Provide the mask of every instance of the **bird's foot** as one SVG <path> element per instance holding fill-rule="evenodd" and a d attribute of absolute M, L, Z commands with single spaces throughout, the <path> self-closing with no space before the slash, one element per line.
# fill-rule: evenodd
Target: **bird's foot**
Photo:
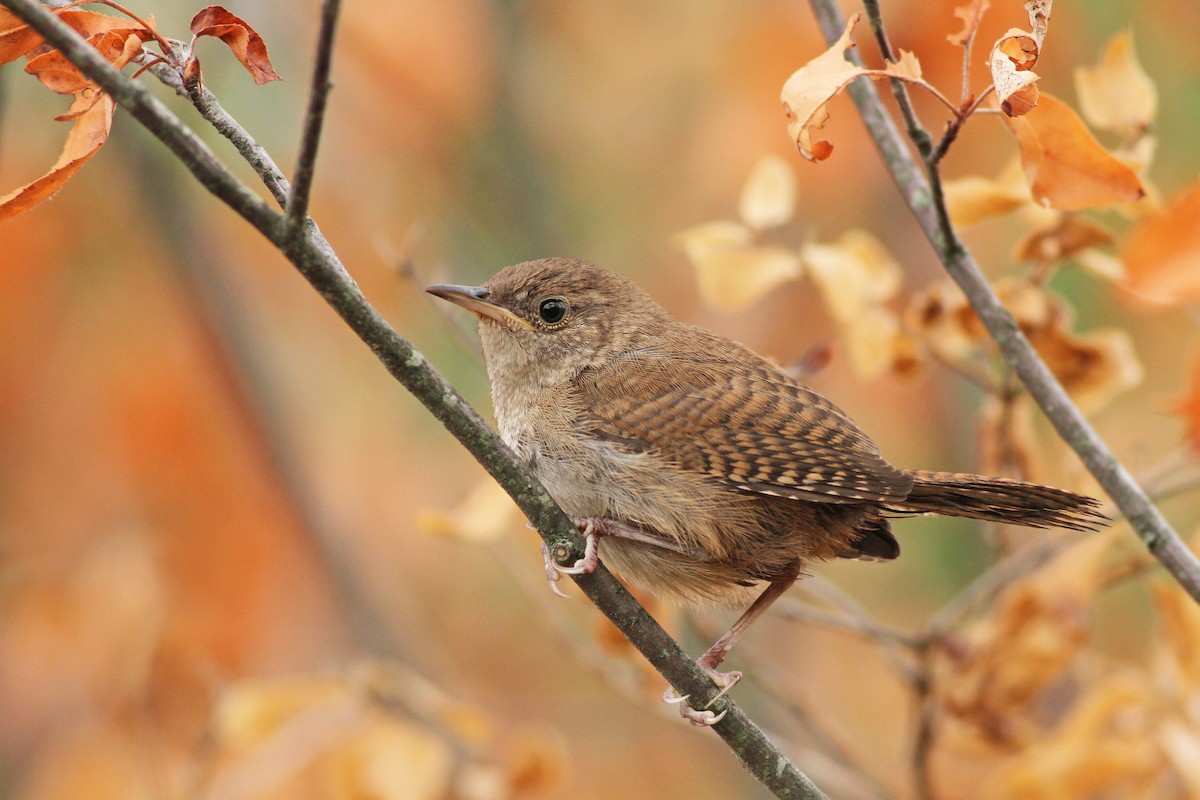
<path fill-rule="evenodd" d="M 741 671 L 720 672 L 702 664 L 698 664 L 721 690 L 701 709 L 694 708 L 688 701 L 690 695 L 681 695 L 671 686 L 663 694 L 663 701 L 668 704 L 678 705 L 681 717 L 697 727 L 710 727 L 721 721 L 728 714 L 728 709 L 717 713 L 710 710 L 711 706 L 742 679 Z"/>
<path fill-rule="evenodd" d="M 563 598 L 567 596 L 556 586 L 562 575 L 574 575 L 589 574 L 595 570 L 599 563 L 598 546 L 599 530 L 595 520 L 590 518 L 574 520 L 585 540 L 585 555 L 570 566 L 564 566 L 560 564 L 543 541 L 541 548 L 546 574 L 552 591 Z"/>

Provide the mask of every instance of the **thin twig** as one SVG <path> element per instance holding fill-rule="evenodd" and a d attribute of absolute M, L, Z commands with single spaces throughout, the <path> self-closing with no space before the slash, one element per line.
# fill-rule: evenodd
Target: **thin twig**
<path fill-rule="evenodd" d="M 800 589 L 832 605 L 845 613 L 864 629 L 877 626 L 871 615 L 856 600 L 834 583 L 820 575 L 812 575 L 799 584 Z M 898 674 L 906 680 L 913 680 L 913 668 L 907 651 L 901 649 L 901 642 L 891 637 L 879 637 L 875 640 L 882 645 L 882 653 Z"/>
<path fill-rule="evenodd" d="M 910 648 L 918 647 L 923 640 L 920 636 L 904 632 L 878 623 L 866 617 L 854 617 L 827 612 L 791 598 L 782 597 L 773 605 L 771 611 L 780 617 L 857 636 L 869 640 L 885 640 Z"/>
<path fill-rule="evenodd" d="M 1194 599 L 1200 602 L 1200 563 L 1084 417 L 995 294 L 972 255 L 967 251 L 950 223 L 941 189 L 940 174 L 933 164 L 927 181 L 920 173 L 904 145 L 903 139 L 884 109 L 874 85 L 861 80 L 850 87 L 851 94 L 900 191 L 943 264 L 961 288 L 1003 354 L 1065 442 L 1076 451 L 1087 468 L 1123 511 L 1147 547 Z M 845 24 L 834 0 L 809 0 L 824 36 L 831 43 L 838 41 Z M 852 51 L 849 58 L 861 61 Z"/>
<path fill-rule="evenodd" d="M 583 557 L 583 541 L 574 525 L 531 473 L 456 390 L 368 303 L 316 225 L 305 225 L 303 238 L 289 242 L 283 217 L 237 180 L 212 153 L 161 101 L 116 69 L 72 29 L 34 0 L 0 0 L 113 98 L 171 150 L 206 188 L 215 194 L 273 243 L 395 377 L 447 428 L 509 494 L 538 529 L 551 552 L 565 550 L 568 563 Z M 713 728 L 750 772 L 779 798 L 824 798 L 823 794 L 764 734 L 719 688 L 602 565 L 590 575 L 572 576 L 579 587 L 673 686 L 699 706 L 709 705 L 715 713 L 728 712 Z"/>
<path fill-rule="evenodd" d="M 330 74 L 334 41 L 340 8 L 340 0 L 324 0 L 322 6 L 321 21 L 308 105 L 294 177 L 285 207 L 286 219 L 286 237 L 294 243 L 302 234 L 302 229 L 307 216 L 317 154 L 329 95 L 332 89 Z"/>
<path fill-rule="evenodd" d="M 923 156 L 927 156 L 932 150 L 932 138 L 917 116 L 905 84 L 901 81 L 892 80 L 891 89 L 905 122 L 909 136 Z M 863 5 L 883 56 L 888 61 L 897 61 L 882 19 L 881 12 L 878 0 L 864 0 Z M 951 111 L 956 113 L 956 107 L 929 85 L 930 90 L 934 92 Z"/>
<path fill-rule="evenodd" d="M 929 761 L 935 739 L 937 718 L 937 702 L 933 692 L 932 647 L 928 645 L 921 650 L 918 671 L 920 678 L 915 682 L 916 728 L 911 756 L 915 789 L 920 800 L 933 800 L 934 796 L 929 765 Z"/>
<path fill-rule="evenodd" d="M 150 72 L 163 83 L 171 88 L 181 97 L 191 102 L 209 124 L 230 142 L 259 177 L 281 208 L 285 207 L 290 189 L 290 184 L 272 158 L 257 142 L 221 105 L 214 94 L 202 85 L 196 91 L 189 91 L 177 70 L 164 63 L 151 65 Z"/>

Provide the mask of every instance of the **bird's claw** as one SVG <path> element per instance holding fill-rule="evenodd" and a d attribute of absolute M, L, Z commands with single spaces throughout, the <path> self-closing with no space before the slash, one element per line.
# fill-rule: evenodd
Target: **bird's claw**
<path fill-rule="evenodd" d="M 663 694 L 663 703 L 678 705 L 681 717 L 697 727 L 710 727 L 721 721 L 728 712 L 727 708 L 718 714 L 708 709 L 742 679 L 742 673 L 738 671 L 724 673 L 702 666 L 701 667 L 721 690 L 702 708 L 698 709 L 688 703 L 689 695 L 681 695 L 671 686 Z"/>
<path fill-rule="evenodd" d="M 550 552 L 544 541 L 541 545 L 541 550 L 543 557 L 546 574 L 552 591 L 560 597 L 568 597 L 558 588 L 557 583 L 563 575 L 576 575 L 589 574 L 595 571 L 599 563 L 598 550 L 598 538 L 593 521 L 589 519 L 580 524 L 581 532 L 585 538 L 585 552 L 583 557 L 579 559 L 571 566 L 560 565 Z"/>

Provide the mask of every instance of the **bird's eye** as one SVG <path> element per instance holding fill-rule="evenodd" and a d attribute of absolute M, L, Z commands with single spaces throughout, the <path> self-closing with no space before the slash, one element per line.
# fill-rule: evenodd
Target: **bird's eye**
<path fill-rule="evenodd" d="M 567 314 L 568 308 L 566 301 L 560 298 L 549 298 L 542 301 L 539 306 L 539 315 L 542 321 L 552 325 L 561 322 Z"/>

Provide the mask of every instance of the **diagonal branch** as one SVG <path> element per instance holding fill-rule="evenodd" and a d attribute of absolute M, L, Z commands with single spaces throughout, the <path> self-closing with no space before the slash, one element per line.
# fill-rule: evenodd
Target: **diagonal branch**
<path fill-rule="evenodd" d="M 302 235 L 302 228 L 307 214 L 315 168 L 315 163 L 329 95 L 332 89 L 332 83 L 329 78 L 332 59 L 333 45 L 340 8 L 340 0 L 325 0 L 322 6 L 321 21 L 309 99 L 295 172 L 286 206 L 286 224 L 288 240 L 293 240 Z"/>
<path fill-rule="evenodd" d="M 1083 416 L 994 293 L 974 258 L 961 242 L 950 223 L 940 188 L 940 175 L 935 164 L 928 164 L 930 180 L 926 180 L 912 159 L 897 128 L 887 114 L 872 82 L 859 80 L 848 89 L 897 186 L 942 263 L 962 290 L 1005 358 L 1066 443 L 1079 455 L 1082 461 L 1120 509 L 1147 547 L 1193 598 L 1200 602 L 1200 562 Z M 846 25 L 834 0 L 809 0 L 823 34 L 830 43 L 836 42 Z M 851 59 L 859 61 L 857 53 L 850 52 Z"/>
<path fill-rule="evenodd" d="M 302 236 L 289 237 L 284 218 L 237 180 L 213 154 L 161 101 L 109 64 L 85 40 L 35 0 L 0 0 L 91 78 L 169 148 L 204 186 L 248 221 L 281 251 L 391 373 L 446 427 L 515 500 L 553 552 L 566 549 L 565 564 L 583 556 L 583 541 L 566 515 L 533 476 L 458 392 L 369 304 L 315 224 L 304 225 Z M 603 566 L 591 574 L 573 577 L 580 588 L 672 685 L 699 705 L 711 702 L 714 712 L 729 711 L 714 728 L 746 768 L 776 796 L 806 800 L 825 797 L 821 791 L 800 772 L 728 696 L 718 697 L 718 687 Z"/>

